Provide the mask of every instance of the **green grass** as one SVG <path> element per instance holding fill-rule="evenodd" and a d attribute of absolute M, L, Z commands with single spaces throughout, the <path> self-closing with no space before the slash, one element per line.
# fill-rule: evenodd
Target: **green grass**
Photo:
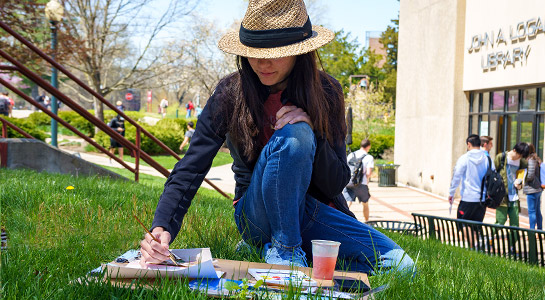
<path fill-rule="evenodd" d="M 143 174 L 141 184 L 128 181 L 106 179 L 97 177 L 78 177 L 40 173 L 29 171 L 0 169 L 0 186 L 1 222 L 8 232 L 8 250 L 1 253 L 1 298 L 11 299 L 206 299 L 203 295 L 189 292 L 185 281 L 161 281 L 155 288 L 147 290 L 139 287 L 136 282 L 136 289 L 122 289 L 103 282 L 75 283 L 74 281 L 101 264 L 112 260 L 126 250 L 136 248 L 143 235 L 142 230 L 131 216 L 136 213 L 145 224 L 151 224 L 155 208 L 162 190 L 163 178 L 155 179 Z M 441 244 L 434 241 L 424 241 L 417 238 L 393 234 L 388 234 L 417 261 L 418 273 L 413 279 L 384 275 L 371 277 L 371 285 L 375 287 L 387 283 L 391 288 L 377 295 L 377 299 L 545 299 L 545 269 Z M 210 247 L 214 257 L 241 260 L 261 261 L 256 254 L 241 254 L 235 252 L 235 246 L 240 238 L 232 217 L 233 209 L 230 201 L 213 191 L 200 189 L 185 219 L 180 235 L 172 244 L 173 248 Z M 66 186 L 74 186 L 75 190 L 66 190 Z"/>
<path fill-rule="evenodd" d="M 375 134 L 388 135 L 395 136 L 395 123 L 392 119 L 386 123 L 381 119 L 378 119 L 371 121 L 370 128 L 370 133 Z M 353 132 L 364 132 L 365 125 L 364 121 L 353 119 Z"/>
<path fill-rule="evenodd" d="M 139 173 L 139 183 L 143 185 L 146 185 L 154 187 L 161 188 L 163 187 L 166 181 L 166 177 L 162 177 L 154 176 L 142 173 Z M 100 166 L 129 179 L 132 180 L 135 178 L 134 173 L 126 169 L 107 166 Z"/>
<path fill-rule="evenodd" d="M 168 169 L 172 169 L 178 161 L 172 156 L 168 155 L 160 155 L 151 157 L 156 161 L 162 166 Z M 213 161 L 212 167 L 220 166 L 234 162 L 230 154 L 222 152 L 218 152 Z M 124 155 L 124 160 L 133 163 L 135 162 L 135 158 L 128 155 Z M 149 166 L 146 162 L 140 160 L 140 164 L 144 165 Z"/>
<path fill-rule="evenodd" d="M 59 136 L 60 135 L 64 135 L 75 136 L 75 134 L 70 130 L 60 124 L 59 124 L 57 128 Z M 49 125 L 38 125 L 37 128 L 38 128 L 49 134 L 50 134 L 51 128 L 51 126 Z"/>

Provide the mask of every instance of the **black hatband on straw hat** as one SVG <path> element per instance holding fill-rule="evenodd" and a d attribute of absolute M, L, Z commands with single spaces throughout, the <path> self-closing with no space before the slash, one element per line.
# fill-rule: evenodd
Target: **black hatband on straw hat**
<path fill-rule="evenodd" d="M 312 25 L 308 17 L 307 20 L 303 27 L 293 27 L 276 29 L 262 30 L 251 30 L 244 28 L 241 23 L 239 34 L 239 39 L 242 44 L 249 47 L 264 48 L 272 48 L 286 46 L 300 42 L 312 36 Z"/>

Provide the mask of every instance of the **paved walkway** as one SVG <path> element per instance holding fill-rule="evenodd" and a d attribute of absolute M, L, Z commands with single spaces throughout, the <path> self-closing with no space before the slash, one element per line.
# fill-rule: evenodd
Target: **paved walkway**
<path fill-rule="evenodd" d="M 390 220 L 414 222 L 411 212 L 417 213 L 433 215 L 451 218 L 456 218 L 456 209 L 458 205 L 458 200 L 456 200 L 449 215 L 449 204 L 447 198 L 439 196 L 413 188 L 400 186 L 396 187 L 378 187 L 377 178 L 373 178 L 369 185 L 371 195 L 370 204 L 370 220 Z M 233 174 L 230 164 L 212 168 L 206 177 L 221 189 L 227 193 L 234 193 L 235 183 Z M 92 162 L 96 164 L 115 167 L 122 167 L 118 163 L 112 160 L 112 163 L 107 156 L 87 153 L 80 153 L 81 158 Z M 363 206 L 356 202 L 350 208 L 355 214 L 359 220 L 363 221 Z M 153 168 L 140 165 L 140 169 L 141 173 L 163 177 Z M 495 223 L 495 210 L 488 209 L 484 221 L 486 223 Z M 525 228 L 529 227 L 528 217 L 520 214 L 520 226 Z M 203 187 L 212 189 L 204 182 Z M 67 152 L 75 153 L 72 150 Z M 133 164 L 127 163 L 132 166 Z"/>

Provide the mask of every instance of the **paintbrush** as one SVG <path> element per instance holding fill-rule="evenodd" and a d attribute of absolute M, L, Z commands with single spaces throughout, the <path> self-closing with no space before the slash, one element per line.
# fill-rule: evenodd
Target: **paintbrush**
<path fill-rule="evenodd" d="M 146 231 L 156 242 L 161 243 L 147 228 L 138 218 L 136 215 L 133 215 L 135 219 L 139 222 Z M 169 250 L 168 249 L 169 255 L 169 256 L 172 261 L 176 266 L 180 266 L 177 262 L 175 257 L 171 251 Z"/>

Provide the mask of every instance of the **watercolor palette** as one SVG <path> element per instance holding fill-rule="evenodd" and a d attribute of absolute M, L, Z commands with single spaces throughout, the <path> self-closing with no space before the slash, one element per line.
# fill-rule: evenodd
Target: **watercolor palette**
<path fill-rule="evenodd" d="M 248 269 L 248 273 L 253 276 L 257 280 L 262 280 L 268 284 L 283 285 L 304 286 L 306 287 L 311 286 L 317 286 L 317 282 L 304 273 L 300 271 L 296 270 L 287 270 L 265 269 Z"/>

